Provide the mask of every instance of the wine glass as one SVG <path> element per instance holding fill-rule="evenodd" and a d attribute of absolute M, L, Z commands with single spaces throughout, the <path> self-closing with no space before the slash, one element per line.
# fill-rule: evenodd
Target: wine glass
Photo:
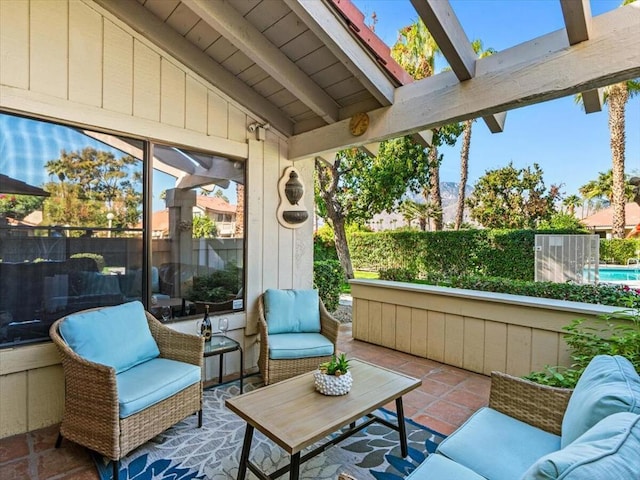
<path fill-rule="evenodd" d="M 171 307 L 169 306 L 162 306 L 161 309 L 161 314 L 162 318 L 165 322 L 171 319 L 172 314 Z"/>
<path fill-rule="evenodd" d="M 229 327 L 228 318 L 224 317 L 220 317 L 218 321 L 218 327 L 223 336 L 226 336 L 226 332 L 227 332 Z M 225 344 L 227 340 L 223 339 L 221 343 L 221 344 Z"/>

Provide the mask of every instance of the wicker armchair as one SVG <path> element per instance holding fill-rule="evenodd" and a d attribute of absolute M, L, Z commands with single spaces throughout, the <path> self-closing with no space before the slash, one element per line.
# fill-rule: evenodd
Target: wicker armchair
<path fill-rule="evenodd" d="M 258 361 L 259 370 L 262 374 L 265 385 L 278 382 L 316 369 L 320 363 L 331 360 L 331 356 L 314 357 L 290 359 L 280 359 L 276 360 L 269 358 L 269 338 L 264 305 L 264 293 L 259 298 L 259 311 L 258 326 L 260 337 L 260 353 Z M 320 333 L 333 343 L 334 347 L 334 353 L 337 353 L 337 343 L 339 326 L 339 322 L 329 314 L 321 299 L 319 302 L 321 330 Z"/>
<path fill-rule="evenodd" d="M 56 447 L 60 446 L 63 437 L 97 452 L 113 461 L 113 479 L 118 480 L 119 460 L 131 451 L 191 414 L 198 413 L 198 426 L 202 426 L 202 382 L 198 382 L 163 400 L 125 418 L 119 417 L 119 404 L 115 369 L 105 365 L 88 361 L 75 353 L 60 335 L 59 326 L 67 317 L 55 321 L 50 329 L 50 335 L 61 356 L 65 380 L 65 399 L 63 415 Z M 203 338 L 178 332 L 162 324 L 149 313 L 145 312 L 151 333 L 160 351 L 160 357 L 183 362 L 203 367 Z"/>

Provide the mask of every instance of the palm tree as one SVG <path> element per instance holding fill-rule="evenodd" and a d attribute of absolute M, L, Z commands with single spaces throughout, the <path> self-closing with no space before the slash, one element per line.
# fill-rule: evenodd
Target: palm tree
<path fill-rule="evenodd" d="M 400 30 L 398 40 L 391 50 L 391 55 L 416 81 L 433 75 L 435 71 L 435 57 L 439 49 L 434 39 L 422 20 L 418 18 L 416 22 Z M 439 182 L 439 159 L 436 145 L 434 141 L 429 150 L 428 160 L 429 166 L 429 189 L 424 189 L 423 194 L 425 201 L 434 203 L 435 209 L 441 213 L 434 216 L 435 230 L 442 230 L 442 205 Z"/>
<path fill-rule="evenodd" d="M 421 231 L 430 230 L 430 220 L 435 217 L 438 213 L 442 214 L 442 210 L 438 211 L 438 208 L 433 202 L 421 203 L 411 200 L 405 200 L 400 205 L 400 210 L 403 216 L 409 223 L 413 220 L 417 220 L 419 223 L 419 227 Z"/>
<path fill-rule="evenodd" d="M 613 206 L 612 234 L 613 238 L 625 238 L 625 206 L 626 202 L 625 193 L 625 119 L 626 102 L 640 91 L 640 82 L 637 78 L 628 81 L 615 84 L 604 88 L 604 102 L 608 104 L 608 119 L 610 135 L 610 143 L 612 158 L 612 189 L 611 202 Z M 636 0 L 623 0 L 622 6 L 627 5 Z M 575 100 L 582 104 L 582 98 L 579 94 Z"/>
<path fill-rule="evenodd" d="M 609 170 L 606 172 L 599 172 L 597 179 L 591 180 L 579 188 L 579 192 L 586 200 L 601 200 L 600 205 L 605 199 L 608 204 L 613 205 L 614 201 L 614 179 L 613 170 Z M 623 205 L 633 198 L 633 186 L 628 182 L 629 176 L 628 174 L 623 174 Z"/>
<path fill-rule="evenodd" d="M 460 180 L 458 192 L 458 199 L 454 227 L 455 230 L 459 230 L 463 222 L 467 179 L 468 181 L 468 168 L 469 154 L 472 131 L 472 126 L 475 119 L 468 119 L 463 124 L 463 139 L 461 148 L 460 165 Z M 491 48 L 484 50 L 483 45 L 481 40 L 477 39 L 472 42 L 472 47 L 479 59 L 494 54 L 495 50 Z"/>
<path fill-rule="evenodd" d="M 572 216 L 575 216 L 575 209 L 582 205 L 582 198 L 577 195 L 573 194 L 568 196 L 563 200 L 563 204 L 567 209 L 567 213 Z"/>
<path fill-rule="evenodd" d="M 600 198 L 606 198 L 611 204 L 613 196 L 612 189 L 613 175 L 612 170 L 605 172 L 599 172 L 597 179 L 591 180 L 579 188 L 579 191 L 582 196 L 588 200 Z"/>

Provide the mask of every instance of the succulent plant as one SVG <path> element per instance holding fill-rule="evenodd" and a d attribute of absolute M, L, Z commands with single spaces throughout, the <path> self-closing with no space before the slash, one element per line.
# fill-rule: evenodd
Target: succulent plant
<path fill-rule="evenodd" d="M 346 354 L 342 353 L 338 357 L 334 354 L 330 361 L 323 363 L 319 365 L 319 370 L 323 373 L 330 375 L 339 376 L 347 373 L 349 366 L 349 361 L 346 357 Z"/>

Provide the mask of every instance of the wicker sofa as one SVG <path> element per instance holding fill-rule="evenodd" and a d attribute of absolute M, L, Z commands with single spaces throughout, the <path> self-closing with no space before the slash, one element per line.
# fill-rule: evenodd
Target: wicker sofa
<path fill-rule="evenodd" d="M 202 426 L 202 397 L 203 391 L 201 378 L 204 342 L 201 337 L 177 332 L 162 324 L 146 311 L 138 300 L 122 305 L 90 309 L 57 320 L 51 327 L 50 335 L 61 356 L 65 380 L 65 401 L 62 421 L 56 447 L 60 446 L 63 437 L 97 452 L 113 461 L 113 479 L 118 480 L 119 460 L 135 448 L 192 414 L 198 413 L 198 425 Z"/>
<path fill-rule="evenodd" d="M 258 363 L 265 385 L 278 382 L 316 369 L 320 363 L 329 361 L 337 349 L 339 322 L 328 313 L 316 290 L 277 290 L 269 289 L 259 297 L 259 311 L 258 326 L 260 337 L 260 351 Z"/>
<path fill-rule="evenodd" d="M 574 390 L 544 386 L 501 373 L 493 373 L 489 406 L 479 410 L 463 425 L 438 446 L 435 454 L 429 455 L 425 461 L 408 476 L 407 480 L 427 479 L 432 480 L 524 480 L 547 479 L 580 480 L 591 479 L 640 480 L 640 378 L 630 362 L 623 357 L 603 356 L 594 357 Z"/>
<path fill-rule="evenodd" d="M 438 445 L 436 451 L 407 476 L 407 480 L 640 480 L 640 377 L 631 363 L 623 357 L 599 355 L 592 360 L 573 390 L 544 386 L 502 373 L 492 373 L 489 406 L 479 410 L 463 425 Z M 347 474 L 341 474 L 338 480 L 359 480 Z"/>

